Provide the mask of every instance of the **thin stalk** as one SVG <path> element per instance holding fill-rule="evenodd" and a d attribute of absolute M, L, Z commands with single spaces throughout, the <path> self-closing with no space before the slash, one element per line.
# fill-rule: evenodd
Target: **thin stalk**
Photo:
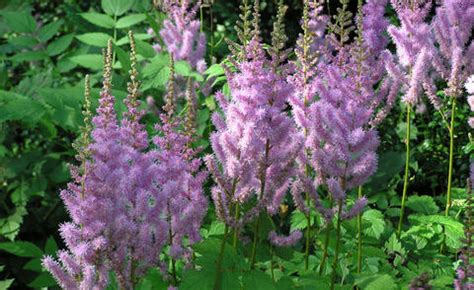
<path fill-rule="evenodd" d="M 445 216 L 449 216 L 449 210 L 451 206 L 451 202 L 452 180 L 453 167 L 454 151 L 454 125 L 455 119 L 456 103 L 456 99 L 455 97 L 451 97 L 452 106 L 451 113 L 451 119 L 449 128 L 450 142 L 449 160 L 448 177 L 447 192 L 447 196 L 445 212 Z"/>
<path fill-rule="evenodd" d="M 271 258 L 270 263 L 271 271 L 271 275 L 273 283 L 275 283 L 276 282 L 274 272 L 274 248 L 272 244 L 271 247 Z"/>
<path fill-rule="evenodd" d="M 362 263 L 362 213 L 361 215 L 359 212 L 357 221 L 358 231 L 358 247 L 357 266 L 357 273 L 361 273 Z M 358 191 L 358 198 L 361 198 L 362 196 L 362 186 L 359 186 Z"/>
<path fill-rule="evenodd" d="M 253 270 L 255 266 L 256 256 L 256 250 L 258 239 L 258 235 L 260 223 L 260 214 L 259 214 L 255 223 L 254 232 L 254 237 L 252 246 L 251 257 L 250 269 Z"/>
<path fill-rule="evenodd" d="M 327 226 L 324 245 L 323 250 L 323 256 L 320 264 L 319 271 L 319 272 L 320 277 L 323 273 L 325 268 L 326 261 L 328 257 L 328 248 L 330 237 L 330 231 L 332 223 L 330 221 L 327 225 Z M 334 207 L 333 206 L 333 201 L 331 198 L 330 203 L 330 208 Z"/>
<path fill-rule="evenodd" d="M 307 222 L 306 237 L 305 256 L 305 270 L 307 271 L 309 268 L 309 255 L 311 236 L 311 219 L 310 212 L 311 214 L 310 205 L 310 199 L 309 194 L 310 193 L 306 192 L 306 202 L 309 209 L 309 211 L 307 215 L 306 216 Z"/>
<path fill-rule="evenodd" d="M 221 290 L 222 288 L 222 261 L 224 256 L 226 243 L 227 242 L 228 234 L 229 229 L 227 224 L 225 224 L 224 236 L 221 242 L 221 246 L 220 251 L 218 258 L 216 262 L 216 268 L 217 272 L 215 278 L 213 290 Z"/>
<path fill-rule="evenodd" d="M 404 216 L 405 204 L 406 197 L 407 193 L 409 177 L 409 173 L 410 151 L 410 147 L 411 125 L 411 106 L 407 104 L 407 116 L 406 123 L 407 121 L 406 140 L 406 149 L 405 168 L 404 181 L 402 197 L 401 210 L 400 216 L 397 233 L 398 237 L 400 234 Z"/>
<path fill-rule="evenodd" d="M 233 233 L 233 248 L 235 251 L 237 247 L 237 243 L 238 235 L 239 231 L 237 227 L 235 227 Z M 236 202 L 235 207 L 235 220 L 238 220 L 239 218 L 240 212 L 240 208 L 238 204 Z"/>
<path fill-rule="evenodd" d="M 338 201 L 338 205 L 337 224 L 336 239 L 335 254 L 332 266 L 331 284 L 331 288 L 329 289 L 334 290 L 335 288 L 335 284 L 337 276 L 337 271 L 336 271 L 338 263 L 338 259 L 340 248 L 341 232 L 341 228 L 342 220 L 341 215 L 343 203 L 342 199 Z"/>
<path fill-rule="evenodd" d="M 170 205 L 169 200 L 167 205 L 168 211 L 168 215 L 169 233 L 169 244 L 171 248 L 173 244 L 173 236 L 172 225 L 171 216 Z M 170 256 L 171 260 L 171 268 L 172 266 L 171 272 L 172 270 L 171 275 L 173 280 L 172 285 L 177 285 L 177 278 L 176 263 L 174 258 Z"/>

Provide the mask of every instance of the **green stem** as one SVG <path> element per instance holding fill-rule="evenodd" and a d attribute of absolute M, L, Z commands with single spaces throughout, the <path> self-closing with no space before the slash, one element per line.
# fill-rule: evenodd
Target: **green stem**
<path fill-rule="evenodd" d="M 330 237 L 330 231 L 332 223 L 330 221 L 327 225 L 326 233 L 325 238 L 324 246 L 323 250 L 323 254 L 320 265 L 319 269 L 319 273 L 320 277 L 323 273 L 325 268 L 326 261 L 328 257 L 328 248 Z M 333 206 L 333 201 L 331 198 L 329 208 L 332 208 Z"/>
<path fill-rule="evenodd" d="M 252 246 L 251 257 L 250 269 L 253 270 L 255 266 L 256 256 L 256 250 L 258 239 L 258 235 L 260 223 L 260 214 L 259 214 L 255 223 L 254 233 L 254 237 Z"/>
<path fill-rule="evenodd" d="M 343 200 L 339 200 L 338 203 L 337 225 L 336 238 L 335 254 L 332 266 L 331 285 L 331 290 L 334 290 L 337 276 L 337 272 L 338 258 L 340 249 L 341 231 L 341 226 L 342 222 L 341 213 L 343 204 Z"/>
<path fill-rule="evenodd" d="M 407 116 L 406 123 L 407 121 L 406 140 L 406 150 L 405 167 L 404 180 L 402 198 L 401 206 L 401 210 L 397 233 L 398 237 L 400 235 L 404 216 L 405 204 L 406 197 L 407 193 L 409 177 L 409 173 L 410 153 L 410 147 L 411 125 L 411 106 L 407 104 Z"/>
<path fill-rule="evenodd" d="M 226 243 L 227 241 L 228 235 L 228 231 L 229 229 L 227 223 L 225 226 L 224 235 L 222 239 L 221 244 L 220 252 L 218 258 L 216 262 L 216 268 L 217 272 L 215 278 L 213 290 L 221 290 L 222 288 L 222 261 L 224 256 Z"/>
<path fill-rule="evenodd" d="M 233 249 L 236 250 L 237 246 L 238 233 L 239 233 L 237 226 L 235 229 L 234 227 L 233 238 Z M 237 202 L 235 205 L 235 220 L 238 220 L 239 218 L 240 212 L 240 208 Z"/>
<path fill-rule="evenodd" d="M 310 204 L 310 200 L 309 193 L 306 193 L 306 202 L 309 209 L 309 211 L 307 215 L 306 216 L 307 221 L 306 238 L 305 257 L 305 270 L 307 271 L 309 268 L 309 253 L 310 249 L 311 233 L 311 227 Z"/>
<path fill-rule="evenodd" d="M 362 214 L 358 214 L 357 224 L 358 228 L 358 247 L 357 266 L 357 273 L 361 273 L 362 265 Z M 358 191 L 358 198 L 361 198 L 362 196 L 362 186 L 359 186 Z"/>
<path fill-rule="evenodd" d="M 271 275 L 273 283 L 275 283 L 276 282 L 274 272 L 274 248 L 275 247 L 271 246 L 271 259 L 270 263 L 271 271 Z"/>
<path fill-rule="evenodd" d="M 447 198 L 445 212 L 445 216 L 449 216 L 449 210 L 451 206 L 451 202 L 452 180 L 453 167 L 454 151 L 454 124 L 455 120 L 456 102 L 456 98 L 452 97 L 451 98 L 452 105 L 451 114 L 451 120 L 449 130 L 450 139 L 449 164 L 448 175 L 447 194 Z"/>

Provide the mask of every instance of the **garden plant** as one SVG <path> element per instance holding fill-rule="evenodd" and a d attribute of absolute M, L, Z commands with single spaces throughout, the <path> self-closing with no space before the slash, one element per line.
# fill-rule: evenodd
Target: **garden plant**
<path fill-rule="evenodd" d="M 195 290 L 386 289 L 474 289 L 473 208 L 474 158 L 474 0 L 117 0 L 83 1 L 7 0 L 0 2 L 0 289 L 164 289 Z"/>

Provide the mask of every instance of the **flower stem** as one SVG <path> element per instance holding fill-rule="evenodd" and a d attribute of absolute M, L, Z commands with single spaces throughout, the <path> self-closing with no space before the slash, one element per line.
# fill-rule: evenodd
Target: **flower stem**
<path fill-rule="evenodd" d="M 453 167 L 454 149 L 454 127 L 455 119 L 456 103 L 456 99 L 455 97 L 451 97 L 452 106 L 451 113 L 451 120 L 449 130 L 450 139 L 449 160 L 448 177 L 447 192 L 447 196 L 445 212 L 445 216 L 449 216 L 449 210 L 451 206 L 451 202 L 452 180 Z"/>
<path fill-rule="evenodd" d="M 342 220 L 341 215 L 343 203 L 342 199 L 338 201 L 338 205 L 337 224 L 336 239 L 335 254 L 332 266 L 331 284 L 331 288 L 329 289 L 334 290 L 335 288 L 335 284 L 337 275 L 337 271 L 336 271 L 338 263 L 338 259 L 340 248 L 341 232 L 341 228 Z"/>
<path fill-rule="evenodd" d="M 357 266 L 357 273 L 361 273 L 362 265 L 362 214 L 360 213 L 359 212 L 357 221 L 358 231 L 358 247 Z M 358 191 L 358 198 L 361 198 L 362 196 L 362 186 L 359 186 Z"/>
<path fill-rule="evenodd" d="M 254 237 L 252 246 L 251 259 L 250 265 L 250 269 L 253 270 L 255 266 L 256 256 L 256 250 L 258 239 L 258 235 L 260 223 L 260 214 L 259 214 L 256 220 L 255 224 L 254 233 Z"/>
<path fill-rule="evenodd" d="M 411 126 L 411 106 L 407 104 L 407 116 L 406 123 L 407 121 L 406 140 L 406 148 L 405 169 L 404 180 L 402 198 L 401 206 L 401 210 L 397 233 L 398 237 L 400 234 L 404 216 L 405 204 L 406 197 L 407 193 L 409 177 L 409 173 L 410 153 L 410 148 Z"/>
<path fill-rule="evenodd" d="M 311 211 L 309 210 L 308 214 L 306 216 L 307 221 L 306 238 L 305 257 L 305 270 L 307 271 L 309 267 L 309 256 L 311 237 L 311 215 L 310 217 Z M 306 193 L 306 202 L 309 209 L 310 209 L 310 201 L 309 193 Z"/>
<path fill-rule="evenodd" d="M 233 237 L 233 249 L 236 250 L 237 246 L 238 230 L 239 232 L 238 227 L 236 227 L 234 228 Z M 237 202 L 235 205 L 235 220 L 239 220 L 240 208 Z"/>
<path fill-rule="evenodd" d="M 222 239 L 221 244 L 220 252 L 218 258 L 216 262 L 216 270 L 217 270 L 215 278 L 213 290 L 221 290 L 222 288 L 222 261 L 224 256 L 226 243 L 227 242 L 228 234 L 229 229 L 227 224 L 225 224 L 224 235 Z"/>
<path fill-rule="evenodd" d="M 330 232 L 332 223 L 330 221 L 327 225 L 326 233 L 325 238 L 324 246 L 323 250 L 323 254 L 320 265 L 319 269 L 319 273 L 320 277 L 323 273 L 325 268 L 326 261 L 328 257 L 328 248 L 330 236 Z M 333 206 L 333 201 L 331 198 L 329 208 L 332 208 Z"/>

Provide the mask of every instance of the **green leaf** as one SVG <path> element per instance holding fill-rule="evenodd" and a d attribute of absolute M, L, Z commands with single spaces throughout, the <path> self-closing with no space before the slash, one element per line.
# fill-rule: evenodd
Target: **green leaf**
<path fill-rule="evenodd" d="M 143 34 L 134 34 L 135 40 L 147 40 L 152 38 L 154 37 L 146 33 L 141 33 Z M 116 45 L 121 46 L 129 43 L 129 37 L 127 36 L 125 36 L 121 38 L 116 42 Z"/>
<path fill-rule="evenodd" d="M 103 66 L 103 56 L 98 54 L 89 54 L 85 55 L 81 55 L 70 57 L 70 60 L 76 63 L 81 66 L 91 69 L 96 70 L 100 70 Z"/>
<path fill-rule="evenodd" d="M 36 272 L 42 272 L 43 270 L 43 268 L 41 262 L 42 262 L 41 258 L 36 258 L 32 259 L 23 266 L 22 269 L 28 270 Z"/>
<path fill-rule="evenodd" d="M 361 288 L 359 289 L 366 290 L 378 290 L 382 289 L 387 290 L 397 289 L 397 286 L 394 279 L 389 275 L 387 274 L 375 274 L 373 275 L 367 276 L 360 278 L 355 281 L 355 284 Z"/>
<path fill-rule="evenodd" d="M 134 25 L 145 20 L 146 18 L 147 17 L 143 14 L 133 14 L 122 17 L 118 20 L 116 24 L 116 28 L 120 29 L 122 28 L 126 28 Z"/>
<path fill-rule="evenodd" d="M 43 51 L 28 51 L 26 52 L 21 52 L 17 54 L 16 54 L 10 58 L 13 61 L 19 62 L 30 61 L 35 61 L 42 60 L 48 57 L 48 55 Z"/>
<path fill-rule="evenodd" d="M 56 243 L 55 239 L 51 236 L 50 236 L 47 241 L 45 247 L 45 253 L 48 255 L 55 255 L 58 249 L 57 243 Z"/>
<path fill-rule="evenodd" d="M 7 120 L 16 120 L 26 122 L 37 122 L 42 116 L 45 112 L 45 108 L 42 104 L 35 100 L 19 95 L 11 93 L 12 94 L 18 96 L 12 100 L 0 106 L 0 123 Z"/>
<path fill-rule="evenodd" d="M 2 15 L 6 23 L 14 32 L 23 33 L 31 33 L 35 32 L 36 28 L 36 22 L 35 20 L 28 11 L 23 11 L 19 12 L 3 12 Z"/>
<path fill-rule="evenodd" d="M 57 55 L 61 53 L 67 49 L 71 43 L 74 37 L 74 34 L 68 34 L 63 36 L 62 36 L 50 43 L 47 47 L 47 49 L 48 55 L 53 56 Z"/>
<path fill-rule="evenodd" d="M 306 228 L 308 224 L 307 219 L 304 213 L 298 210 L 297 210 L 293 212 L 291 216 L 291 225 L 290 232 L 292 232 L 295 230 L 299 230 L 304 229 Z"/>
<path fill-rule="evenodd" d="M 25 35 L 22 35 L 15 37 L 8 40 L 9 43 L 15 45 L 15 46 L 19 46 L 31 48 L 38 44 L 38 41 L 30 36 Z"/>
<path fill-rule="evenodd" d="M 80 35 L 76 36 L 77 39 L 86 44 L 93 46 L 102 47 L 106 47 L 107 45 L 108 40 L 112 37 L 104 33 L 98 32 L 93 32 L 91 33 L 87 33 Z"/>
<path fill-rule="evenodd" d="M 124 73 L 128 74 L 129 71 L 131 67 L 131 63 L 130 58 L 128 53 L 118 46 L 115 45 L 114 48 L 115 52 L 116 51 L 118 59 L 120 62 L 122 66 L 122 69 Z"/>
<path fill-rule="evenodd" d="M 370 209 L 370 210 L 365 211 L 362 216 L 363 221 L 367 222 L 369 224 L 367 225 L 364 224 L 363 231 L 365 235 L 379 239 L 382 234 L 384 231 L 386 225 L 381 212 L 377 210 Z"/>
<path fill-rule="evenodd" d="M 189 270 L 185 271 L 182 277 L 182 282 L 179 288 L 181 290 L 195 290 L 198 284 L 200 290 L 210 290 L 214 289 L 215 270 L 209 267 L 207 268 L 203 268 L 200 270 Z"/>
<path fill-rule="evenodd" d="M 27 212 L 25 208 L 26 207 L 20 206 L 22 207 L 16 207 L 15 213 L 5 218 L 1 218 L 0 221 L 0 236 L 4 236 L 10 240 L 13 241 L 18 234 L 21 225 L 23 221 L 23 216 L 25 216 Z"/>
<path fill-rule="evenodd" d="M 54 279 L 51 275 L 51 274 L 47 272 L 43 272 L 34 279 L 28 286 L 32 288 L 42 288 L 49 287 L 57 285 L 56 281 Z"/>
<path fill-rule="evenodd" d="M 225 71 L 221 64 L 212 64 L 205 72 L 205 74 L 208 75 L 208 79 L 219 76 L 224 75 Z"/>
<path fill-rule="evenodd" d="M 62 24 L 63 24 L 63 20 L 59 20 L 54 22 L 53 22 L 46 25 L 42 27 L 39 31 L 39 38 L 42 42 L 46 42 L 52 38 L 59 30 Z"/>
<path fill-rule="evenodd" d="M 141 281 L 137 287 L 137 290 L 146 290 L 163 289 L 167 289 L 168 283 L 164 282 L 161 276 L 161 273 L 155 268 L 151 268 L 145 277 L 142 278 Z"/>
<path fill-rule="evenodd" d="M 102 0 L 101 3 L 102 8 L 108 15 L 112 15 L 119 16 L 123 14 L 129 10 L 133 5 L 135 1 L 133 0 Z"/>
<path fill-rule="evenodd" d="M 14 281 L 14 279 L 8 279 L 6 280 L 0 280 L 0 290 L 5 290 L 9 289 L 9 288 L 12 284 Z"/>
<path fill-rule="evenodd" d="M 463 224 L 457 221 L 453 218 L 449 216 L 448 217 L 439 215 L 431 215 L 427 216 L 423 215 L 411 215 L 408 219 L 412 222 L 420 223 L 426 226 L 431 226 L 434 224 L 442 225 L 444 228 L 445 239 L 446 245 L 452 249 L 456 249 L 460 248 L 462 244 L 461 240 L 464 236 L 464 228 Z"/>
<path fill-rule="evenodd" d="M 189 76 L 192 71 L 192 69 L 189 63 L 185 61 L 179 61 L 175 62 L 175 70 L 176 74 L 186 77 Z"/>
<path fill-rule="evenodd" d="M 109 29 L 114 28 L 115 24 L 114 20 L 109 16 L 105 14 L 91 12 L 89 13 L 82 13 L 79 15 L 89 22 L 98 26 Z"/>
<path fill-rule="evenodd" d="M 243 283 L 243 289 L 263 290 L 267 290 L 276 289 L 275 285 L 274 285 L 270 276 L 262 272 L 258 271 L 252 271 L 252 272 L 245 274 L 242 279 Z"/>
<path fill-rule="evenodd" d="M 424 195 L 425 196 L 411 196 L 407 199 L 406 206 L 412 210 L 418 213 L 429 215 L 431 214 L 435 214 L 439 212 L 439 208 L 436 204 L 432 197 Z"/>
<path fill-rule="evenodd" d="M 150 44 L 140 40 L 136 39 L 136 47 L 137 53 L 141 55 L 146 58 L 153 58 L 156 54 L 156 52 Z"/>
<path fill-rule="evenodd" d="M 14 255 L 21 257 L 27 257 L 38 258 L 43 256 L 43 253 L 41 249 L 34 244 L 30 242 L 22 241 L 17 241 L 15 242 L 8 242 L 0 243 L 0 250 L 2 250 Z"/>

